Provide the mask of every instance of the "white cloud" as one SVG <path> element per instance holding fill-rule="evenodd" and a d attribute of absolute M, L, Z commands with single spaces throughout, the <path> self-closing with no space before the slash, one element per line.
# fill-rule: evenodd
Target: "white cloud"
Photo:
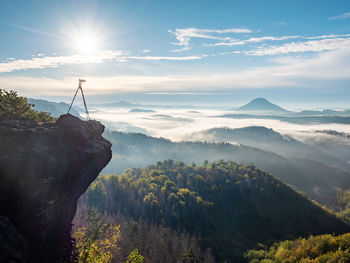
<path fill-rule="evenodd" d="M 347 13 L 344 13 L 340 15 L 334 16 L 329 18 L 329 20 L 342 20 L 350 18 L 350 12 L 345 12 Z"/>
<path fill-rule="evenodd" d="M 208 55 L 203 55 L 199 56 L 198 55 L 194 56 L 130 56 L 126 57 L 129 59 L 144 60 L 177 60 L 181 61 L 188 60 L 198 60 L 203 58 L 207 56 Z"/>
<path fill-rule="evenodd" d="M 246 51 L 245 54 L 250 55 L 256 56 L 273 55 L 277 55 L 293 53 L 308 52 L 318 52 L 335 50 L 348 49 L 350 48 L 350 38 L 336 38 L 332 39 L 328 39 L 316 40 L 301 42 L 302 41 L 297 42 L 287 43 L 282 45 L 276 46 L 278 45 L 265 46 L 258 48 L 254 50 Z"/>
<path fill-rule="evenodd" d="M 178 49 L 169 50 L 172 52 L 176 52 L 175 53 L 187 51 L 191 50 L 192 48 L 188 46 L 185 46 L 185 47 Z"/>
<path fill-rule="evenodd" d="M 319 39 L 334 38 L 346 37 L 350 37 L 350 34 L 329 34 L 325 35 L 315 36 L 309 37 L 311 36 L 305 37 L 303 38 L 311 40 L 314 39 Z"/>
<path fill-rule="evenodd" d="M 69 78 L 61 79 L 38 78 L 6 76 L 8 77 L 0 77 L 0 86 L 6 90 L 13 89 L 18 91 L 25 96 L 55 95 L 60 96 L 70 96 L 74 92 L 76 81 L 79 77 L 86 78 L 85 92 L 90 95 L 99 94 L 114 94 L 126 92 L 168 92 L 181 91 L 194 92 L 196 91 L 207 92 L 218 89 L 222 89 L 263 88 L 317 88 L 324 87 L 333 81 L 346 80 L 350 80 L 349 70 L 350 66 L 350 49 L 343 49 L 317 54 L 308 58 L 295 58 L 291 57 L 275 60 L 275 66 L 258 67 L 248 70 L 204 73 L 200 74 L 164 75 L 158 75 L 154 76 L 146 75 L 125 75 L 105 77 L 89 76 L 73 76 Z"/>
<path fill-rule="evenodd" d="M 337 34 L 339 35 L 332 34 L 328 34 L 330 35 L 310 36 L 302 36 L 298 35 L 284 36 L 279 36 L 277 37 L 273 36 L 253 37 L 246 39 L 232 39 L 228 41 L 223 41 L 215 43 L 207 43 L 202 45 L 207 46 L 239 46 L 249 44 L 253 44 L 265 42 L 270 41 L 281 41 L 293 39 L 303 39 L 308 40 L 321 39 L 336 38 L 345 37 L 349 37 L 350 35 L 350 34 Z"/>
<path fill-rule="evenodd" d="M 277 37 L 269 36 L 265 36 L 263 37 L 254 37 L 247 39 L 243 40 L 237 39 L 233 39 L 229 41 L 208 44 L 204 44 L 204 46 L 234 46 L 243 45 L 251 43 L 258 43 L 268 41 L 275 41 L 286 40 L 291 39 L 300 38 L 300 36 L 285 36 Z"/>
<path fill-rule="evenodd" d="M 234 51 L 222 52 L 218 53 L 218 55 L 222 55 L 220 56 L 231 54 L 240 54 L 243 52 L 236 50 L 232 50 Z"/>
<path fill-rule="evenodd" d="M 219 29 L 209 29 L 189 28 L 185 28 L 181 29 L 174 29 L 176 31 L 168 30 L 169 33 L 174 34 L 178 42 L 172 43 L 174 45 L 181 46 L 184 48 L 173 50 L 173 52 L 179 52 L 191 49 L 190 48 L 190 42 L 192 38 L 206 39 L 210 39 L 224 41 L 234 40 L 233 38 L 228 36 L 224 37 L 219 35 L 227 34 L 249 33 L 253 31 L 246 28 L 241 28 Z"/>
<path fill-rule="evenodd" d="M 81 55 L 59 56 L 43 56 L 35 57 L 31 59 L 18 59 L 7 62 L 0 63 L 0 73 L 10 72 L 18 70 L 35 69 L 39 69 L 56 67 L 64 65 L 75 64 L 103 63 L 104 62 L 114 60 L 125 61 L 125 58 L 123 56 L 123 52 L 119 51 L 107 50 L 109 51 L 103 51 L 92 54 L 85 55 L 79 54 Z"/>
<path fill-rule="evenodd" d="M 110 50 L 105 50 L 107 51 L 102 51 L 91 54 L 82 54 L 66 56 L 44 56 L 43 54 L 39 54 L 31 59 L 13 59 L 0 63 L 0 73 L 6 73 L 20 70 L 35 69 L 52 68 L 61 66 L 65 65 L 78 64 L 97 64 L 106 62 L 111 61 L 116 61 L 125 62 L 129 59 L 144 60 L 163 60 L 176 61 L 197 60 L 206 57 L 206 55 L 180 56 L 131 56 L 126 52 Z"/>

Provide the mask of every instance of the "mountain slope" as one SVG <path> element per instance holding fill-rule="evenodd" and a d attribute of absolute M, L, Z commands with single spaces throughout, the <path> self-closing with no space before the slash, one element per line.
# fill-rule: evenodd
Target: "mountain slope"
<path fill-rule="evenodd" d="M 337 166 L 350 171 L 350 165 L 346 162 L 310 145 L 304 143 L 286 135 L 283 135 L 269 128 L 258 126 L 250 126 L 248 127 L 235 129 L 223 128 L 213 128 L 193 135 L 193 139 L 199 139 L 217 142 L 234 142 L 261 149 L 265 151 L 270 151 L 288 158 L 295 158 L 302 159 L 300 158 L 315 160 L 333 166 Z"/>
<path fill-rule="evenodd" d="M 116 216 L 120 213 L 127 217 L 135 220 L 140 217 L 152 224 L 163 224 L 179 231 L 183 230 L 201 237 L 201 244 L 203 248 L 211 248 L 217 262 L 243 262 L 243 253 L 248 249 L 254 248 L 259 241 L 269 245 L 277 240 L 313 234 L 332 233 L 341 233 L 350 231 L 350 227 L 331 214 L 304 197 L 297 193 L 285 184 L 251 165 L 239 165 L 235 163 L 222 161 L 211 163 L 205 163 L 198 167 L 194 165 L 188 166 L 181 162 L 175 163 L 169 160 L 141 169 L 128 169 L 121 175 L 101 176 L 90 188 L 85 195 L 87 206 L 99 209 L 102 214 L 107 212 L 111 217 Z"/>
<path fill-rule="evenodd" d="M 286 158 L 274 153 L 242 145 L 234 145 L 227 143 L 217 143 L 183 142 L 175 143 L 169 140 L 147 136 L 143 134 L 137 133 L 105 132 L 104 135 L 112 144 L 113 158 L 103 172 L 108 173 L 120 173 L 126 168 L 134 167 L 139 168 L 153 163 L 159 160 L 170 159 L 177 161 L 184 161 L 188 164 L 192 162 L 202 163 L 205 160 L 214 161 L 222 159 L 246 163 L 252 163 L 257 167 L 269 172 L 274 176 L 280 178 L 297 189 L 305 192 L 310 197 L 327 206 L 331 206 L 337 195 L 337 189 L 347 189 L 350 185 L 350 173 L 334 167 L 331 167 L 317 161 Z"/>
<path fill-rule="evenodd" d="M 33 109 L 38 111 L 45 112 L 49 112 L 52 116 L 57 117 L 58 117 L 63 114 L 67 114 L 70 105 L 66 103 L 62 102 L 59 103 L 38 99 L 29 98 L 28 101 L 30 104 L 34 104 L 34 105 Z M 70 111 L 70 115 L 71 114 L 78 117 L 81 115 L 72 107 Z"/>
<path fill-rule="evenodd" d="M 287 113 L 288 111 L 284 109 L 277 105 L 270 102 L 264 98 L 258 98 L 254 99 L 245 105 L 238 108 L 239 111 L 253 111 L 272 112 L 283 113 Z"/>

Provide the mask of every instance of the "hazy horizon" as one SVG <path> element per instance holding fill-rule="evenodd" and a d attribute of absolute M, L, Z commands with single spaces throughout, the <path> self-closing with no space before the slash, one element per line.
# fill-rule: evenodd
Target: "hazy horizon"
<path fill-rule="evenodd" d="M 205 94 L 196 94 L 190 93 L 188 94 L 124 94 L 113 97 L 109 96 L 86 96 L 87 105 L 104 104 L 115 103 L 124 101 L 133 104 L 140 104 L 140 108 L 144 105 L 149 106 L 191 106 L 202 108 L 212 108 L 231 109 L 240 107 L 257 98 L 265 98 L 270 102 L 290 111 L 315 110 L 322 110 L 326 109 L 339 110 L 346 110 L 350 109 L 350 103 L 345 101 L 341 103 L 330 101 L 322 101 L 322 102 L 313 100 L 309 101 L 300 99 L 291 101 L 287 96 L 264 96 L 260 93 L 249 95 L 238 95 L 233 93 Z M 74 90 L 72 95 L 63 97 L 59 96 L 28 96 L 28 98 L 45 100 L 55 102 L 62 102 L 70 104 L 72 100 L 75 90 Z M 73 104 L 79 107 L 83 107 L 82 99 L 78 96 Z"/>
<path fill-rule="evenodd" d="M 131 2 L 89 0 L 85 1 L 37 1 L 5 1 L 0 11 L 0 28 L 2 35 L 0 46 L 0 84 L 3 89 L 18 91 L 22 96 L 68 102 L 73 95 L 79 78 L 87 78 L 84 88 L 89 104 L 125 100 L 136 103 L 219 105 L 239 106 L 257 97 L 263 97 L 285 108 L 294 109 L 348 108 L 350 96 L 349 82 L 350 40 L 350 3 L 346 1 L 295 1 L 288 3 L 278 1 L 222 2 L 203 1 L 199 3 L 190 1 L 180 1 L 172 2 L 155 0 L 135 3 Z"/>

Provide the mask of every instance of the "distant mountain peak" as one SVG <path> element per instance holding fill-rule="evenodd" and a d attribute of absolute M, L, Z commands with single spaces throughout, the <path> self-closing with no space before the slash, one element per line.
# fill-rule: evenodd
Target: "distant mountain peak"
<path fill-rule="evenodd" d="M 267 99 L 263 98 L 256 98 L 251 101 L 243 106 L 238 108 L 239 111 L 256 111 L 275 112 L 288 112 L 288 111 L 279 106 L 268 101 Z"/>
<path fill-rule="evenodd" d="M 267 99 L 260 97 L 261 98 L 256 98 L 251 101 L 251 104 L 253 102 L 257 102 L 270 103 Z"/>

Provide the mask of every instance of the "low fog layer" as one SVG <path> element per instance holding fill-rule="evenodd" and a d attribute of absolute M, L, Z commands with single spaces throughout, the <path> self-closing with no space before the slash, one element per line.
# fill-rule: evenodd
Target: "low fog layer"
<path fill-rule="evenodd" d="M 262 126 L 273 129 L 283 134 L 293 134 L 307 131 L 311 132 L 319 130 L 332 130 L 340 132 L 350 133 L 350 125 L 337 123 L 314 123 L 316 122 L 301 124 L 291 123 L 275 119 L 253 118 L 234 118 L 218 117 L 232 112 L 220 110 L 199 109 L 195 111 L 191 111 L 184 109 L 158 109 L 153 112 L 132 112 L 128 109 L 99 109 L 91 114 L 92 118 L 100 120 L 105 123 L 108 129 L 129 132 L 142 132 L 151 136 L 167 138 L 176 141 L 188 140 L 193 133 L 197 133 L 201 131 L 220 127 L 235 128 L 239 128 L 251 126 Z"/>
<path fill-rule="evenodd" d="M 282 116 L 276 115 L 276 119 L 265 119 L 261 114 L 258 118 L 235 118 L 222 116 L 234 112 L 216 109 L 212 110 L 200 108 L 192 110 L 182 108 L 178 109 L 154 108 L 150 112 L 142 111 L 130 112 L 130 108 L 108 109 L 99 108 L 91 113 L 92 118 L 100 120 L 106 125 L 107 129 L 105 136 L 113 143 L 113 159 L 103 172 L 108 173 L 120 173 L 123 169 L 148 165 L 160 160 L 171 159 L 189 164 L 193 161 L 199 163 L 205 160 L 213 161 L 221 159 L 247 163 L 251 162 L 259 168 L 266 170 L 298 190 L 304 191 L 310 197 L 332 208 L 338 192 L 348 188 L 350 184 L 350 125 L 338 123 L 308 123 L 303 120 L 303 124 L 285 122 L 277 119 Z M 292 118 L 298 118 L 295 113 Z M 320 121 L 325 116 L 320 115 Z"/>

